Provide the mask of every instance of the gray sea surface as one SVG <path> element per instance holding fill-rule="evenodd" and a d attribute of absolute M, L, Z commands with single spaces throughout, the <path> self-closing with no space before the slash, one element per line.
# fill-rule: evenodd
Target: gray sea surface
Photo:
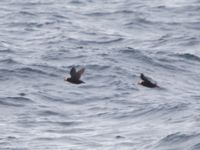
<path fill-rule="evenodd" d="M 200 150 L 200 0 L 194 0 L 89 0 L 0 0 L 0 150 Z M 69 76 L 70 69 L 74 66 L 79 69 L 83 66 L 86 70 L 81 78 L 86 84 L 75 85 L 64 81 L 64 77 Z M 151 89 L 138 85 L 140 72 L 156 81 L 160 88 Z"/>

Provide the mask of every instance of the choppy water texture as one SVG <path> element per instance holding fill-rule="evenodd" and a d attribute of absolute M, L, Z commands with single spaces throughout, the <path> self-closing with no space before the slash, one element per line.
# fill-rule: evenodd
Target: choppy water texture
<path fill-rule="evenodd" d="M 200 0 L 195 0 L 165 0 L 134 0 L 36 0 L 0 0 L 0 6 L 0 130 L 0 150 L 7 150 L 130 150 L 200 150 Z M 76 85 L 64 82 L 64 76 L 68 76 L 71 66 L 87 68 L 83 78 L 86 84 Z M 157 89 L 150 89 L 138 85 L 139 76 L 141 72 L 153 78 L 163 88 Z"/>

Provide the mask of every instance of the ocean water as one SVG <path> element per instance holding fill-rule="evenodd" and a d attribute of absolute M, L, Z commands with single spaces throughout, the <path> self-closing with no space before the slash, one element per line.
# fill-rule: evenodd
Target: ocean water
<path fill-rule="evenodd" d="M 133 0 L 52 0 L 0 0 L 0 150 L 200 150 L 200 0 L 166 0 Z M 72 65 L 78 68 L 85 67 L 85 72 L 81 78 L 86 84 L 76 85 L 65 82 L 63 77 L 68 76 Z M 140 72 L 154 79 L 161 88 L 151 89 L 138 85 Z"/>

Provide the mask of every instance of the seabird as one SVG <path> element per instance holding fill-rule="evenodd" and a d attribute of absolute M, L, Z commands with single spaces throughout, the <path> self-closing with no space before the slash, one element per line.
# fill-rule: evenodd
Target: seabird
<path fill-rule="evenodd" d="M 154 88 L 159 86 L 155 83 L 152 83 L 148 77 L 144 76 L 144 74 L 142 73 L 140 74 L 141 82 L 140 80 L 139 84 L 145 86 L 145 87 Z"/>
<path fill-rule="evenodd" d="M 85 70 L 86 69 L 82 68 L 78 71 L 76 73 L 76 71 L 75 67 L 71 67 L 73 68 L 70 70 L 70 73 L 71 77 L 69 78 L 65 77 L 64 80 L 74 84 L 78 84 L 85 83 L 81 80 L 80 79 L 82 74 L 83 74 Z"/>

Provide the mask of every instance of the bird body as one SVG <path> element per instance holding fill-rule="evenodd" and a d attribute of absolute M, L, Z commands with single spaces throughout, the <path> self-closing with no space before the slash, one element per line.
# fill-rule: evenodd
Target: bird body
<path fill-rule="evenodd" d="M 71 77 L 70 78 L 66 78 L 66 76 L 64 80 L 74 84 L 78 84 L 85 83 L 81 80 L 80 79 L 82 74 L 83 74 L 85 70 L 86 69 L 82 68 L 78 71 L 76 71 L 75 67 L 72 67 L 71 71 L 70 69 L 70 75 Z"/>
<path fill-rule="evenodd" d="M 144 74 L 142 73 L 140 74 L 141 82 L 140 80 L 139 84 L 145 86 L 145 87 L 154 88 L 159 86 L 155 83 L 154 83 L 151 81 L 150 80 L 148 77 L 144 76 Z"/>

